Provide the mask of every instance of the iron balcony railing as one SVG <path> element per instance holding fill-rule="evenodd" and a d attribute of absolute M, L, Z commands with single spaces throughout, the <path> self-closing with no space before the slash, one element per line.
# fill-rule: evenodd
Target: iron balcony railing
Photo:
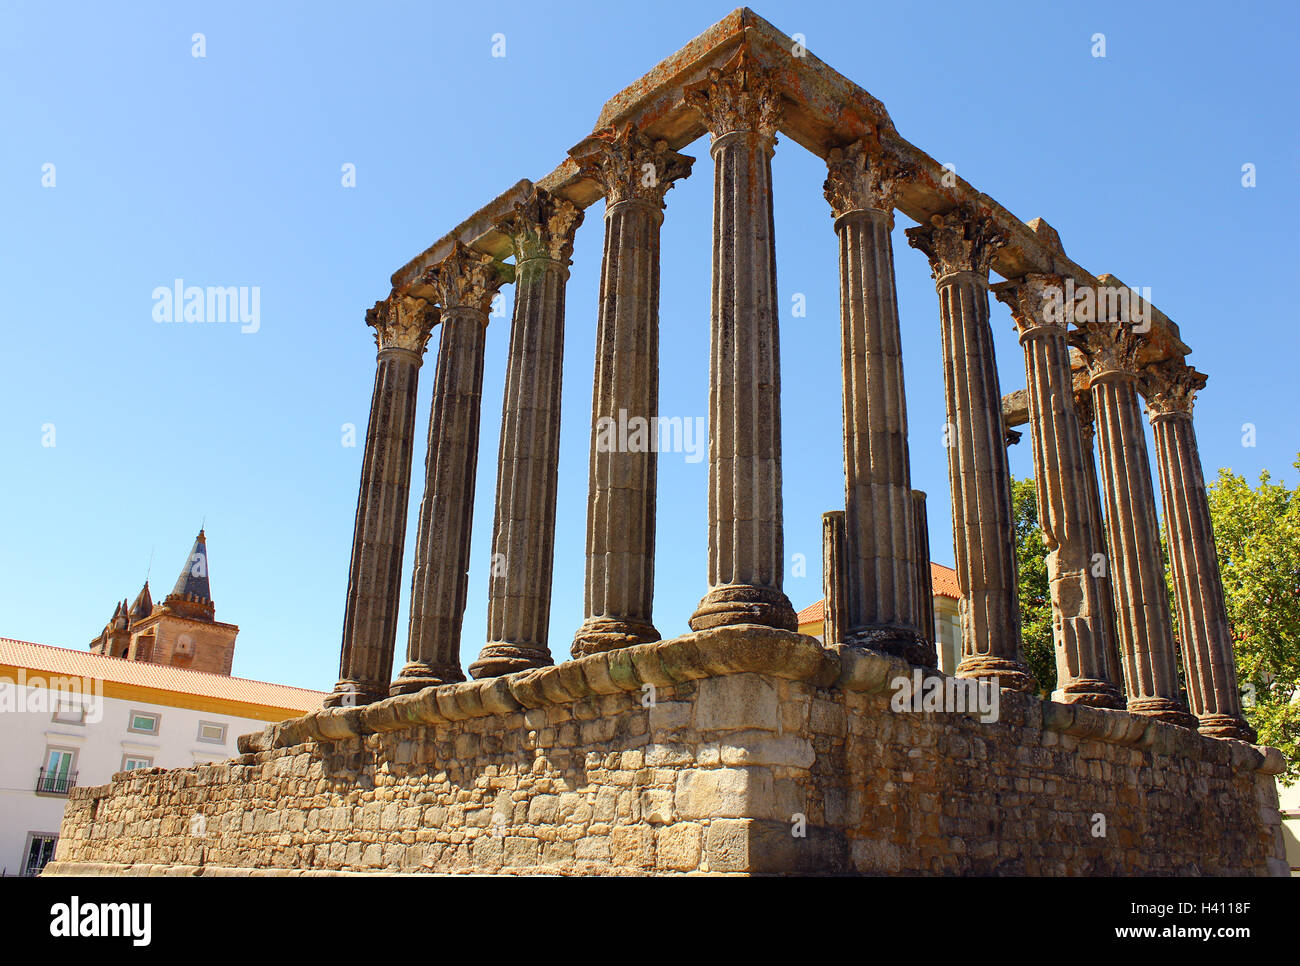
<path fill-rule="evenodd" d="M 36 793 L 60 795 L 67 795 L 71 788 L 76 787 L 77 771 L 61 772 L 48 772 L 46 768 L 41 768 L 38 777 L 36 788 Z"/>

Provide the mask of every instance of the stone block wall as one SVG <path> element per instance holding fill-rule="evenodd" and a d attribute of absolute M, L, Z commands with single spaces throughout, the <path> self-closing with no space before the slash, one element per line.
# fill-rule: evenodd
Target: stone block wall
<path fill-rule="evenodd" d="M 1213 739 L 1128 714 L 1061 705 L 1002 691 L 997 722 L 981 723 L 976 713 L 896 711 L 890 683 L 913 670 L 897 660 L 781 631 L 733 626 L 500 678 L 430 689 L 361 708 L 323 710 L 241 738 L 241 757 L 214 765 L 118 774 L 111 784 L 72 792 L 51 874 L 287 874 L 478 872 L 585 874 L 776 873 L 1282 874 L 1285 868 L 1273 776 L 1283 765 L 1279 752 Z"/>

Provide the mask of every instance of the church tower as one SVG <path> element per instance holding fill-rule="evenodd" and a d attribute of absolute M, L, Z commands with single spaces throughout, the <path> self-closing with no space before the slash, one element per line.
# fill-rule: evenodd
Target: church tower
<path fill-rule="evenodd" d="M 119 603 L 103 633 L 89 646 L 92 652 L 135 661 L 176 666 L 228 676 L 231 671 L 238 625 L 215 621 L 215 606 L 211 597 L 205 532 L 201 529 L 172 591 L 157 606 L 153 603 L 147 581 L 129 608 L 125 600 Z"/>

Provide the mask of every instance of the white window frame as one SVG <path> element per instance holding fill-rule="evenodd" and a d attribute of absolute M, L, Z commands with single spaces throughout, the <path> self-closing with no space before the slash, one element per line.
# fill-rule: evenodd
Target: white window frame
<path fill-rule="evenodd" d="M 129 714 L 128 721 L 128 731 L 135 734 L 146 734 L 155 736 L 159 734 L 161 721 L 161 713 L 132 709 Z M 152 717 L 154 720 L 154 726 L 153 730 L 146 730 L 135 727 L 135 721 L 138 716 Z"/>
<path fill-rule="evenodd" d="M 227 744 L 228 727 L 227 723 L 201 720 L 198 724 L 197 735 L 196 740 L 205 743 L 223 745 Z M 204 728 L 219 728 L 222 736 L 218 739 L 204 736 Z"/>
<path fill-rule="evenodd" d="M 128 752 L 123 755 L 120 771 L 124 772 L 129 771 L 150 768 L 154 767 L 154 758 L 151 756 Z M 141 762 L 143 764 L 137 765 L 135 769 L 128 767 L 128 763 L 132 761 Z"/>

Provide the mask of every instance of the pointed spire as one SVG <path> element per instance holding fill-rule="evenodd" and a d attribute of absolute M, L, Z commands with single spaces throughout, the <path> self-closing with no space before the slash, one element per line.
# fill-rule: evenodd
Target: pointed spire
<path fill-rule="evenodd" d="M 147 578 L 142 588 L 131 607 L 128 616 L 134 621 L 147 617 L 152 613 L 153 604 Z"/>
<path fill-rule="evenodd" d="M 171 594 L 192 595 L 204 600 L 210 600 L 210 593 L 205 532 L 201 529 L 194 543 L 193 547 L 173 589 Z"/>
<path fill-rule="evenodd" d="M 205 532 L 200 528 L 192 549 L 171 593 L 165 598 L 163 604 L 174 612 L 197 619 L 210 621 L 214 619 L 214 606 L 211 599 L 208 569 L 208 555 Z"/>

